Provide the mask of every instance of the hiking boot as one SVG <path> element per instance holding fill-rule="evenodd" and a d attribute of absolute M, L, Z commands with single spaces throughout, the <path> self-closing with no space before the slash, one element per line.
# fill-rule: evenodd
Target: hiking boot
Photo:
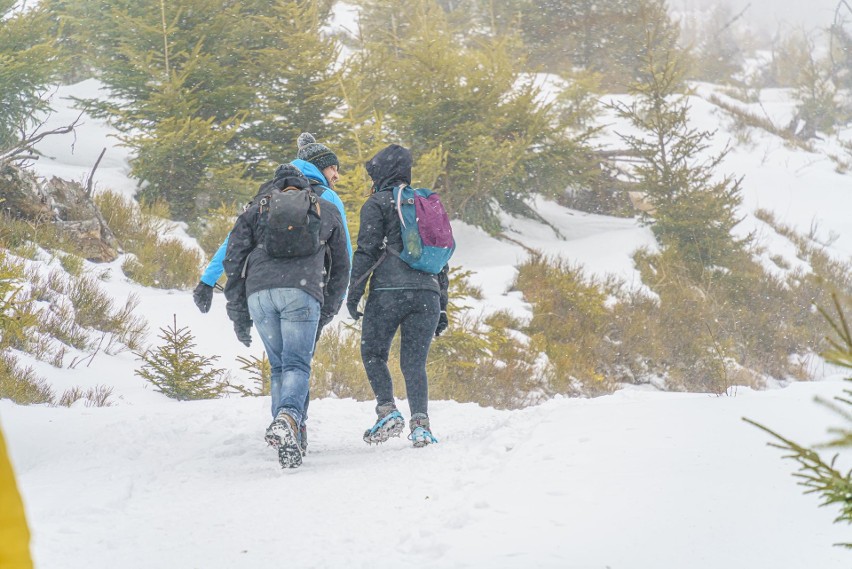
<path fill-rule="evenodd" d="M 299 426 L 299 433 L 298 438 L 301 450 L 303 455 L 307 454 L 308 439 L 307 434 L 306 423 Z M 278 439 L 272 433 L 271 429 L 272 425 L 266 429 L 265 439 L 268 445 L 278 448 Z"/>
<path fill-rule="evenodd" d="M 407 438 L 412 441 L 415 448 L 423 447 L 439 441 L 431 434 L 428 416 L 423 413 L 417 413 L 411 416 L 410 425 L 411 433 Z"/>
<path fill-rule="evenodd" d="M 364 433 L 363 440 L 369 444 L 386 442 L 390 437 L 399 437 L 405 425 L 404 419 L 393 403 L 387 403 L 377 406 L 376 411 L 379 418 L 374 425 Z"/>
<path fill-rule="evenodd" d="M 300 444 L 298 435 L 299 431 L 297 427 L 295 419 L 283 410 L 280 410 L 266 431 L 265 438 L 266 442 L 278 450 L 279 463 L 282 468 L 296 468 L 300 466 L 302 462 L 302 449 Z"/>

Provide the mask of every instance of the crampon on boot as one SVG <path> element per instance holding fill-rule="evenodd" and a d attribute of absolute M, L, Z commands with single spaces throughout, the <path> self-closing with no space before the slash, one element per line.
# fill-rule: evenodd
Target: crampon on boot
<path fill-rule="evenodd" d="M 427 415 L 422 413 L 417 413 L 411 416 L 410 425 L 411 432 L 407 439 L 412 441 L 414 447 L 418 448 L 439 442 L 432 434 L 430 430 L 429 420 Z"/>
<path fill-rule="evenodd" d="M 378 419 L 374 425 L 364 433 L 363 440 L 369 444 L 386 442 L 389 438 L 400 436 L 405 425 L 405 421 L 393 403 L 378 405 L 377 410 Z"/>
<path fill-rule="evenodd" d="M 265 439 L 268 444 L 276 448 L 278 452 L 279 463 L 282 468 L 298 468 L 302 463 L 303 452 L 297 434 L 299 431 L 295 419 L 288 414 L 282 409 L 266 430 Z"/>

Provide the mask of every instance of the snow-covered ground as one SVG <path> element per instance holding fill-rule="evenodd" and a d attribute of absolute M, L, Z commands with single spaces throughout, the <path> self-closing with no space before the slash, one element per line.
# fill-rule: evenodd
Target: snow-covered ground
<path fill-rule="evenodd" d="M 851 554 L 830 544 L 849 539 L 848 528 L 831 524 L 834 512 L 817 508 L 817 498 L 800 493 L 778 451 L 766 446 L 766 435 L 739 420 L 743 415 L 777 427 L 805 442 L 820 441 L 827 425 L 826 412 L 808 401 L 815 394 L 830 396 L 839 392 L 836 382 L 818 382 L 760 393 L 740 389 L 736 397 L 622 391 L 612 396 L 588 400 L 560 399 L 521 411 L 501 411 L 451 402 L 434 402 L 430 412 L 440 444 L 416 450 L 400 439 L 372 448 L 359 439 L 372 418 L 372 404 L 320 399 L 311 405 L 309 452 L 301 469 L 283 472 L 261 438 L 268 419 L 268 399 L 235 399 L 180 403 L 160 398 L 97 409 L 24 408 L 0 401 L 0 414 L 12 450 L 33 531 L 36 566 L 45 569 L 314 567 L 318 568 L 395 566 L 433 568 L 673 568 L 848 568 Z M 110 382 L 133 382 L 128 376 Z"/>
<path fill-rule="evenodd" d="M 25 359 L 59 391 L 72 386 L 112 385 L 113 407 L 22 407 L 0 400 L 0 415 L 32 526 L 34 555 L 39 569 L 125 568 L 372 567 L 388 564 L 423 567 L 675 569 L 849 567 L 852 554 L 831 544 L 851 540 L 849 528 L 831 523 L 837 511 L 818 507 L 817 496 L 803 496 L 779 450 L 766 446 L 769 437 L 740 419 L 748 416 L 806 444 L 822 441 L 833 417 L 811 399 L 838 395 L 844 386 L 837 375 L 763 392 L 739 389 L 724 397 L 630 389 L 592 400 L 558 399 L 521 411 L 503 411 L 447 401 L 432 402 L 430 414 L 439 445 L 413 450 L 404 439 L 369 448 L 359 438 L 373 420 L 372 404 L 330 399 L 313 401 L 310 411 L 310 449 L 299 471 L 282 471 L 261 438 L 269 419 L 269 398 L 176 402 L 154 391 L 133 373 L 139 362 L 128 351 L 113 357 L 100 352 L 88 364 L 65 370 Z M 736 148 L 726 162 L 732 173 L 744 174 L 744 228 L 758 223 L 752 215 L 757 206 L 774 212 L 781 221 L 806 230 L 814 219 L 824 231 L 840 234 L 830 251 L 842 259 L 852 256 L 852 184 L 823 154 L 791 149 L 769 135 L 754 133 L 753 146 Z M 635 221 L 586 214 L 539 201 L 538 211 L 561 232 L 561 240 L 545 225 L 528 220 L 506 219 L 506 235 L 520 243 L 583 264 L 592 275 L 616 274 L 628 283 L 639 283 L 630 256 L 637 247 L 654 245 L 650 231 Z M 145 289 L 125 280 L 116 261 L 103 285 L 121 304 L 130 292 L 137 294 L 154 343 L 157 329 L 171 324 L 173 315 L 194 333 L 200 353 L 220 356 L 219 364 L 241 378 L 236 356 L 261 355 L 258 337 L 249 349 L 236 342 L 219 293 L 209 314 L 198 313 L 188 292 Z M 127 157 L 103 123 L 87 118 L 74 140 L 53 138 L 41 149 L 51 156 L 34 164 L 38 173 L 84 180 L 103 146 L 109 150 L 95 177 L 97 187 L 132 193 L 136 184 L 127 179 Z M 453 263 L 473 272 L 472 281 L 483 289 L 484 299 L 476 309 L 526 311 L 520 294 L 507 291 L 526 250 L 515 242 L 495 240 L 474 227 L 456 224 L 458 250 Z M 718 146 L 727 143 L 726 120 L 709 102 L 694 98 L 696 125 L 720 129 Z M 767 247 L 791 257 L 790 245 L 763 225 Z M 65 125 L 77 115 L 59 100 L 52 121 Z M 94 93 L 99 85 L 89 82 L 60 90 L 58 95 Z M 781 98 L 764 102 L 768 111 L 783 114 L 790 105 Z"/>

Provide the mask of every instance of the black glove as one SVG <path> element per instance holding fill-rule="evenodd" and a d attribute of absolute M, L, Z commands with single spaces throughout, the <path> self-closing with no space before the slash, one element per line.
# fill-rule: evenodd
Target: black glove
<path fill-rule="evenodd" d="M 316 333 L 315 344 L 319 339 L 323 329 L 327 324 L 331 322 L 334 316 L 333 314 L 325 314 L 321 313 Z"/>
<path fill-rule="evenodd" d="M 358 303 L 360 299 L 351 299 L 347 301 L 347 309 L 351 317 L 356 321 L 360 319 L 363 314 L 362 312 L 358 311 L 357 306 L 358 308 Z"/>
<path fill-rule="evenodd" d="M 207 313 L 210 309 L 212 303 L 212 299 L 214 291 L 214 288 L 200 281 L 193 291 L 193 299 L 200 312 Z"/>
<path fill-rule="evenodd" d="M 439 336 L 447 329 L 448 325 L 448 319 L 446 311 L 441 310 L 437 326 L 435 332 L 435 337 Z"/>
<path fill-rule="evenodd" d="M 238 320 L 234 321 L 234 329 L 238 340 L 247 347 L 250 347 L 252 339 L 251 336 L 252 320 L 248 319 L 249 320 Z"/>

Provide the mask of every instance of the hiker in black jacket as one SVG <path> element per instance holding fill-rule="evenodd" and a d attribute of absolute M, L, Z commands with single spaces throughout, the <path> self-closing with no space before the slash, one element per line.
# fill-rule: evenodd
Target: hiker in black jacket
<path fill-rule="evenodd" d="M 448 322 L 446 313 L 448 280 L 446 267 L 437 275 L 414 270 L 396 255 L 386 254 L 385 247 L 398 252 L 402 250 L 400 223 L 393 197 L 394 187 L 411 182 L 412 157 L 410 151 L 398 145 L 391 145 L 381 151 L 365 164 L 373 183 L 372 193 L 360 210 L 360 226 L 353 263 L 346 308 L 355 321 L 363 315 L 361 353 L 365 370 L 377 399 L 377 423 L 363 435 L 366 443 L 383 442 L 392 436 L 399 436 L 404 426 L 404 420 L 394 404 L 392 379 L 388 367 L 389 349 L 397 329 L 401 330 L 400 365 L 405 381 L 411 416 L 411 439 L 417 447 L 437 441 L 431 433 L 428 415 L 428 381 L 426 373 L 426 361 L 432 340 L 446 329 Z M 369 277 L 370 290 L 363 314 L 357 310 Z"/>
<path fill-rule="evenodd" d="M 267 229 L 268 207 L 266 198 L 256 201 L 239 216 L 231 233 L 223 265 L 228 278 L 225 288 L 228 315 L 233 322 L 237 338 L 247 346 L 251 343 L 251 326 L 256 325 L 270 361 L 273 421 L 266 433 L 266 441 L 278 448 L 281 467 L 298 467 L 303 459 L 298 426 L 303 421 L 315 340 L 319 330 L 329 322 L 339 310 L 347 287 L 350 265 L 345 234 L 339 212 L 331 203 L 320 207 L 320 246 L 314 253 L 297 257 L 272 257 L 262 245 Z M 296 167 L 288 165 L 278 168 L 273 185 L 278 188 L 292 187 L 309 190 L 311 185 Z M 330 262 L 326 271 L 326 255 Z"/>

